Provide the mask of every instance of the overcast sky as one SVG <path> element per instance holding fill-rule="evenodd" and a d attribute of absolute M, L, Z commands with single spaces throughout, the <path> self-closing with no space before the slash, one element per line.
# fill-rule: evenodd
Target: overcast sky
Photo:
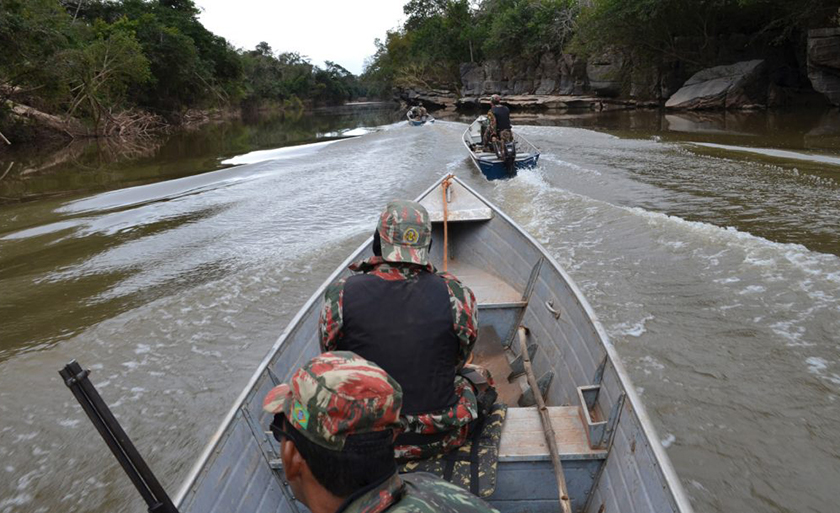
<path fill-rule="evenodd" d="M 196 4 L 203 10 L 199 18 L 206 28 L 240 48 L 253 49 L 260 41 L 267 41 L 275 52 L 295 51 L 309 57 L 313 63 L 322 67 L 325 60 L 335 61 L 357 75 L 362 71 L 364 60 L 375 53 L 374 38 L 384 39 L 387 30 L 398 27 L 404 19 L 401 0 L 196 0 Z"/>

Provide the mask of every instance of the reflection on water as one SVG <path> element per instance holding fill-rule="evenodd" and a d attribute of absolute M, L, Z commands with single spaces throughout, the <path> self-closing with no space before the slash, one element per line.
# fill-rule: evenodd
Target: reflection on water
<path fill-rule="evenodd" d="M 142 139 L 129 142 L 107 140 L 77 141 L 45 153 L 41 148 L 27 147 L 0 155 L 0 176 L 5 169 L 9 171 L 0 182 L 0 204 L 25 200 L 30 201 L 50 196 L 63 196 L 137 185 L 197 174 L 221 168 L 223 159 L 256 150 L 303 144 L 321 140 L 362 135 L 372 128 L 393 122 L 401 118 L 392 103 L 371 103 L 351 109 L 341 107 L 282 115 L 249 117 L 210 124 L 157 139 Z"/>
<path fill-rule="evenodd" d="M 73 157 L 26 175 L 15 168 L 0 181 L 6 203 L 0 206 L 0 506 L 0 513 L 43 511 L 143 511 L 143 507 L 55 373 L 72 357 L 93 368 L 93 380 L 169 490 L 175 491 L 254 368 L 301 305 L 352 249 L 368 236 L 384 203 L 394 198 L 415 196 L 446 172 L 454 172 L 518 221 L 568 270 L 589 299 L 620 353 L 698 512 L 834 511 L 840 444 L 835 434 L 840 418 L 840 222 L 838 183 L 836 113 L 662 114 L 650 111 L 517 116 L 516 127 L 543 151 L 539 167 L 509 181 L 488 183 L 473 169 L 460 140 L 465 124 L 444 121 L 411 128 L 388 108 L 341 109 L 300 118 L 226 122 L 158 142 L 134 160 L 121 160 L 100 147 L 68 150 Z M 29 169 L 52 162 L 16 155 L 16 164 Z"/>

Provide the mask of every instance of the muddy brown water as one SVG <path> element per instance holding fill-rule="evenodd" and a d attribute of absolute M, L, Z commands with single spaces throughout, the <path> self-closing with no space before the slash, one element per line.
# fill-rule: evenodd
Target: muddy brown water
<path fill-rule="evenodd" d="M 173 495 L 255 367 L 297 310 L 346 255 L 370 234 L 380 209 L 391 198 L 416 196 L 443 173 L 452 171 L 508 213 L 543 244 L 579 284 L 617 348 L 697 511 L 728 512 L 837 512 L 834 491 L 840 479 L 840 185 L 840 115 L 835 111 L 687 115 L 640 111 L 516 117 L 515 125 L 543 151 L 539 167 L 507 182 L 486 182 L 471 166 L 460 140 L 466 116 L 410 128 L 389 108 L 364 107 L 301 117 L 215 125 L 132 150 L 99 146 L 67 149 L 72 155 L 2 154 L 0 175 L 15 161 L 0 187 L 0 513 L 63 511 L 145 511 L 58 376 L 57 370 L 74 357 L 93 370 L 93 380 Z"/>

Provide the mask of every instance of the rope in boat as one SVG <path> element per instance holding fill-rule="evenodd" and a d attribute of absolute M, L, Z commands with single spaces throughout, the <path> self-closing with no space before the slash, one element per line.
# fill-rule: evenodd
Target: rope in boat
<path fill-rule="evenodd" d="M 442 191 L 443 213 L 443 229 L 444 233 L 443 254 L 443 271 L 448 272 L 448 202 L 447 197 L 448 191 L 451 186 L 451 182 L 453 175 L 449 174 L 442 182 L 441 187 Z"/>
<path fill-rule="evenodd" d="M 553 465 L 557 482 L 561 513 L 572 513 L 569 496 L 555 435 L 547 408 L 533 371 L 527 347 L 527 327 L 519 326 L 518 332 L 520 347 L 520 355 L 522 356 L 528 383 L 534 395 L 544 431 L 545 438 L 549 448 L 551 460 Z"/>

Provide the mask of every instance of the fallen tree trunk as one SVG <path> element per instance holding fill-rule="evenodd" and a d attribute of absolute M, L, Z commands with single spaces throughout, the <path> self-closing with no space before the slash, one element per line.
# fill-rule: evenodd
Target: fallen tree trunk
<path fill-rule="evenodd" d="M 18 117 L 34 121 L 49 129 L 66 134 L 72 138 L 89 136 L 93 135 L 79 122 L 73 119 L 65 119 L 54 115 L 48 114 L 26 105 L 9 102 L 12 114 Z"/>

